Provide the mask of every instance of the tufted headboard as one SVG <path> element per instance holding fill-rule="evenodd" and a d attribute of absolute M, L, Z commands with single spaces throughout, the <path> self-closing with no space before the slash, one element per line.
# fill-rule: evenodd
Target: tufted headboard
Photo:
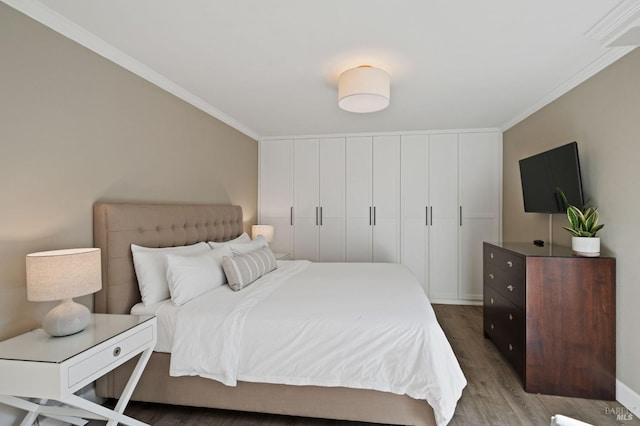
<path fill-rule="evenodd" d="M 95 203 L 93 212 L 94 244 L 102 250 L 102 290 L 94 294 L 94 311 L 100 313 L 129 314 L 130 308 L 141 300 L 136 278 L 130 246 L 132 243 L 148 247 L 166 247 L 188 245 L 204 241 L 226 241 L 239 236 L 244 230 L 241 206 L 223 205 L 144 204 L 130 203 Z"/>

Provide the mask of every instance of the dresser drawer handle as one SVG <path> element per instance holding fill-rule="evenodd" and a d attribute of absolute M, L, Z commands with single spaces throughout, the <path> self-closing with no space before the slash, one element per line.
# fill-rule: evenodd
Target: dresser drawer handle
<path fill-rule="evenodd" d="M 513 263 L 512 261 L 508 261 L 506 262 L 507 264 L 510 268 L 513 267 Z"/>
<path fill-rule="evenodd" d="M 491 331 L 492 329 L 493 331 L 495 327 L 494 324 L 490 324 Z"/>
<path fill-rule="evenodd" d="M 513 347 L 512 344 L 510 344 L 508 345 L 509 351 L 513 351 Z"/>
<path fill-rule="evenodd" d="M 513 315 L 511 314 L 509 314 L 508 317 L 511 322 L 513 319 Z"/>
<path fill-rule="evenodd" d="M 113 355 L 114 357 L 118 357 L 120 355 L 121 351 L 121 347 L 116 347 L 113 351 Z"/>
<path fill-rule="evenodd" d="M 514 286 L 513 285 L 509 285 L 508 284 L 507 289 L 512 292 L 514 290 Z"/>
<path fill-rule="evenodd" d="M 492 298 L 490 298 L 490 304 L 494 304 L 494 299 Z"/>
<path fill-rule="evenodd" d="M 494 258 L 494 254 L 492 251 L 490 254 L 490 258 L 493 259 Z"/>
<path fill-rule="evenodd" d="M 495 277 L 494 274 L 490 273 L 489 276 L 489 277 L 492 281 Z"/>

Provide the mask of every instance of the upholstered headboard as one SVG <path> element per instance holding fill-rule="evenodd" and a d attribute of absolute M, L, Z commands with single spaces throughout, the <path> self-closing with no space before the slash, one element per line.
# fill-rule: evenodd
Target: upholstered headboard
<path fill-rule="evenodd" d="M 224 241 L 232 239 L 243 233 L 242 210 L 240 206 L 224 205 L 143 204 L 125 203 L 95 203 L 94 208 L 94 244 L 102 250 L 102 290 L 94 295 L 94 312 L 121 314 L 129 313 L 131 307 L 141 300 L 135 273 L 130 245 L 135 244 L 148 247 L 167 247 L 187 245 L 203 241 Z"/>

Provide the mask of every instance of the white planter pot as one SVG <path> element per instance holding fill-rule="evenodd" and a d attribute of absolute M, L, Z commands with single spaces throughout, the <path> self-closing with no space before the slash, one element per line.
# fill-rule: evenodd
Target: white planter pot
<path fill-rule="evenodd" d="M 572 250 L 576 255 L 590 257 L 598 257 L 600 254 L 600 237 L 572 237 Z"/>

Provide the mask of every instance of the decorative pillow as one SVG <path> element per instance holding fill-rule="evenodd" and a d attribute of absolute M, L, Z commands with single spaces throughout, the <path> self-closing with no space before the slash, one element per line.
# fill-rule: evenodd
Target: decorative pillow
<path fill-rule="evenodd" d="M 231 249 L 234 255 L 248 253 L 259 249 L 264 247 L 268 247 L 268 243 L 266 239 L 262 235 L 258 235 L 254 240 L 250 240 L 247 242 L 239 242 L 230 244 Z"/>
<path fill-rule="evenodd" d="M 236 255 L 232 257 L 224 257 L 222 261 L 222 265 L 228 281 L 229 285 L 234 291 L 238 291 L 247 286 L 259 278 L 276 269 L 277 265 L 273 253 L 269 247 L 264 247 L 245 254 Z"/>
<path fill-rule="evenodd" d="M 224 256 L 232 256 L 231 247 L 223 246 L 198 255 L 188 256 L 184 256 L 172 254 L 167 254 L 167 270 L 166 277 L 172 302 L 176 305 L 181 305 L 209 291 L 221 286 L 226 283 L 226 279 L 222 266 L 222 260 Z"/>
<path fill-rule="evenodd" d="M 196 244 L 185 246 L 161 248 L 152 248 L 144 247 L 133 244 L 131 246 L 133 257 L 134 266 L 143 304 L 148 305 L 170 298 L 168 284 L 166 278 L 166 254 L 192 255 L 206 252 L 211 250 L 205 242 L 201 242 Z"/>
<path fill-rule="evenodd" d="M 236 238 L 235 239 L 223 242 L 218 242 L 210 241 L 208 242 L 209 246 L 213 249 L 224 246 L 229 244 L 250 242 L 251 240 L 250 236 L 245 232 Z"/>

